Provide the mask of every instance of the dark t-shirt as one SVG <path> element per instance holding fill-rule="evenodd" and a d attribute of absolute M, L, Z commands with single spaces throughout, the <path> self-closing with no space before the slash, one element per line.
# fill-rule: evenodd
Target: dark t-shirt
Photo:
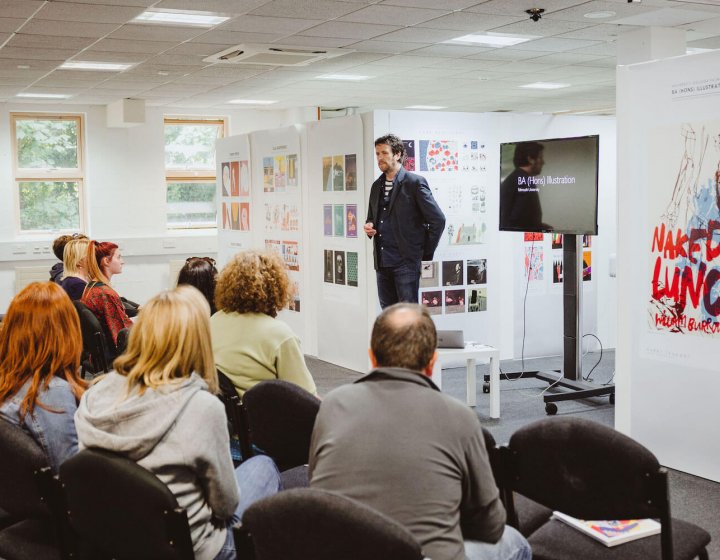
<path fill-rule="evenodd" d="M 61 287 L 67 292 L 71 300 L 75 301 L 80 300 L 82 296 L 87 283 L 86 281 L 80 278 L 76 277 L 67 277 L 60 282 Z"/>

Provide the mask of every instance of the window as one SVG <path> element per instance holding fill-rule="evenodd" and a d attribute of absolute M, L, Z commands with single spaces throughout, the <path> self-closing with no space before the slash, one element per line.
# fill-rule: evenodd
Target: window
<path fill-rule="evenodd" d="M 165 118 L 165 160 L 167 195 L 167 226 L 171 229 L 216 227 L 216 178 L 215 145 L 216 140 L 225 136 L 226 128 L 225 118 Z"/>
<path fill-rule="evenodd" d="M 20 233 L 32 233 L 70 231 L 80 231 L 84 229 L 83 210 L 84 205 L 83 188 L 84 171 L 83 156 L 83 124 L 81 115 L 26 114 L 11 113 L 11 128 L 14 170 Z"/>

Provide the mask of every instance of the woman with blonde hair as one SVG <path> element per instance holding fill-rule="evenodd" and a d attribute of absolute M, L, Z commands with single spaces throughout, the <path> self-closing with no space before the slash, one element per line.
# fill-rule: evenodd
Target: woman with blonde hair
<path fill-rule="evenodd" d="M 130 335 L 127 351 L 114 362 L 115 371 L 105 376 L 88 390 L 81 401 L 76 417 L 77 430 L 81 448 L 94 447 L 110 450 L 134 460 L 164 482 L 187 512 L 196 559 L 235 559 L 232 532 L 227 525 L 239 521 L 243 512 L 253 501 L 280 491 L 280 476 L 271 458 L 260 456 L 244 461 L 234 473 L 224 405 L 214 395 L 218 386 L 209 333 L 209 306 L 200 292 L 189 286 L 180 287 L 157 295 L 144 306 Z"/>
<path fill-rule="evenodd" d="M 78 445 L 74 419 L 77 404 L 87 385 L 79 376 L 82 339 L 78 316 L 71 302 L 60 286 L 53 282 L 35 282 L 28 285 L 13 298 L 0 330 L 0 417 L 28 432 L 43 450 L 53 471 L 57 473 L 59 466 L 63 461 L 76 453 Z"/>
<path fill-rule="evenodd" d="M 115 357 L 117 353 L 117 338 L 120 330 L 131 327 L 133 323 L 127 315 L 120 297 L 110 285 L 108 278 L 102 270 L 100 264 L 105 254 L 102 243 L 90 241 L 87 247 L 86 263 L 88 278 L 88 283 L 83 293 L 81 300 L 98 318 L 105 331 L 105 335 L 111 344 L 109 350 L 111 357 Z"/>
<path fill-rule="evenodd" d="M 211 318 L 213 350 L 218 369 L 232 381 L 240 395 L 263 380 L 282 379 L 293 383 L 316 395 L 316 385 L 305 363 L 298 338 L 286 324 L 276 319 L 277 313 L 288 306 L 294 297 L 284 263 L 278 254 L 267 252 L 243 251 L 236 255 L 221 272 L 216 285 L 215 299 L 218 310 Z"/>
<path fill-rule="evenodd" d="M 88 281 L 87 267 L 86 263 L 87 255 L 88 239 L 75 239 L 67 243 L 64 248 L 63 259 L 64 271 L 62 280 L 59 282 L 61 286 L 67 293 L 71 300 L 80 300 L 87 285 Z"/>

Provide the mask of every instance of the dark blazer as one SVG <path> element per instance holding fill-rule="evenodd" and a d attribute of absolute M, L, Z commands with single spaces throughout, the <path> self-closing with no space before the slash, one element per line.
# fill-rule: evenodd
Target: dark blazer
<path fill-rule="evenodd" d="M 445 226 L 445 217 L 434 198 L 426 180 L 421 176 L 408 172 L 401 167 L 396 178 L 387 212 L 400 253 L 406 265 L 420 269 L 422 260 L 432 260 Z M 377 230 L 377 217 L 381 190 L 384 186 L 385 177 L 383 173 L 371 186 L 366 223 L 371 221 Z M 375 268 L 379 269 L 378 262 L 378 235 L 374 239 L 374 258 Z"/>

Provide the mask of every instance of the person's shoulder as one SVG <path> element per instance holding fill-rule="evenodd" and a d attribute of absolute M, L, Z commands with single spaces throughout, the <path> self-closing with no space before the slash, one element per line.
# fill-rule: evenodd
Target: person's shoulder
<path fill-rule="evenodd" d="M 403 183 L 412 184 L 418 186 L 423 185 L 427 186 L 428 184 L 426 179 L 422 176 L 408 171 L 403 168 L 399 172 L 401 175 L 400 179 Z"/>

